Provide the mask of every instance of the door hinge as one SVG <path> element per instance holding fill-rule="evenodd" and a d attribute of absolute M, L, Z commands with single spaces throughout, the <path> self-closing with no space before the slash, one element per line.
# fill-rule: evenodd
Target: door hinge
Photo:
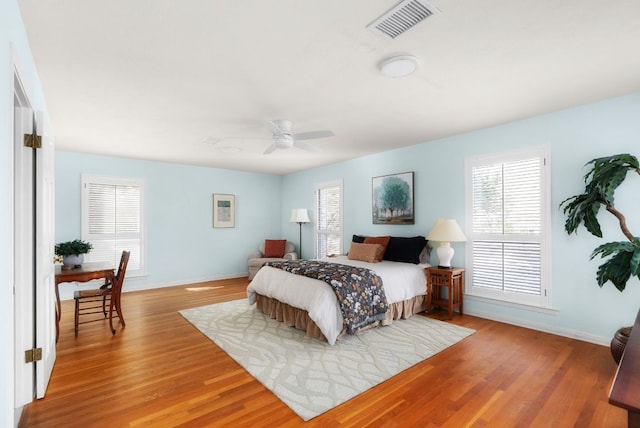
<path fill-rule="evenodd" d="M 24 146 L 27 147 L 31 148 L 40 149 L 42 146 L 42 137 L 38 135 L 34 134 L 24 134 Z"/>
<path fill-rule="evenodd" d="M 32 348 L 34 349 L 29 349 L 25 351 L 25 363 L 31 363 L 42 360 L 42 348 Z"/>

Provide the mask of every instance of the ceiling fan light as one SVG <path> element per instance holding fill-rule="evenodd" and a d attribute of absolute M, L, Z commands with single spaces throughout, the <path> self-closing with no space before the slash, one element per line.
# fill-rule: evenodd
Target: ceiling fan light
<path fill-rule="evenodd" d="M 293 139 L 290 137 L 283 136 L 283 137 L 274 138 L 274 141 L 277 147 L 283 149 L 289 148 L 293 147 Z"/>
<path fill-rule="evenodd" d="M 408 76 L 414 73 L 417 69 L 418 65 L 416 57 L 409 55 L 405 55 L 401 56 L 396 56 L 387 59 L 380 64 L 380 70 L 383 75 L 393 78 L 399 78 Z"/>

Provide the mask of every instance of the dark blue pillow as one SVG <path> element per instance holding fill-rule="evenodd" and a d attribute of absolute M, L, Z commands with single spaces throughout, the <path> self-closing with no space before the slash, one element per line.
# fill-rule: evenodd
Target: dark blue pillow
<path fill-rule="evenodd" d="M 420 263 L 420 255 L 422 251 L 427 243 L 427 240 L 422 236 L 417 236 L 415 237 L 391 237 L 385 253 L 383 259 L 384 260 L 409 263 L 418 264 Z"/>
<path fill-rule="evenodd" d="M 364 242 L 366 238 L 365 236 L 357 235 L 354 234 L 352 238 L 352 242 L 360 243 L 364 243 Z"/>

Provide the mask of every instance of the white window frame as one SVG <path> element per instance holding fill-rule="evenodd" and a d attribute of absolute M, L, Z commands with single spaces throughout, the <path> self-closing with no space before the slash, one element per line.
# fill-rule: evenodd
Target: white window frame
<path fill-rule="evenodd" d="M 314 232 L 314 241 L 315 257 L 320 258 L 319 249 L 319 240 L 321 236 L 338 234 L 340 241 L 340 249 L 342 249 L 344 242 L 343 232 L 344 228 L 343 217 L 343 205 L 344 195 L 343 180 L 340 179 L 327 182 L 314 184 Z M 339 216 L 339 231 L 328 231 L 319 229 L 318 212 L 318 201 L 317 192 L 322 189 L 330 188 L 332 187 L 337 187 L 340 189 Z"/>
<path fill-rule="evenodd" d="M 528 148 L 469 158 L 465 159 L 466 208 L 466 225 L 467 237 L 466 250 L 467 270 L 465 291 L 468 295 L 520 305 L 532 306 L 539 308 L 551 308 L 550 263 L 550 237 L 551 233 L 550 218 L 550 201 L 551 197 L 550 186 L 550 152 L 548 144 Z M 533 158 L 541 159 L 541 177 L 540 188 L 541 202 L 540 225 L 541 231 L 539 235 L 527 234 L 518 234 L 506 235 L 473 233 L 473 208 L 472 171 L 474 167 L 519 161 Z M 473 282 L 473 240 L 508 242 L 521 242 L 526 241 L 539 242 L 541 254 L 540 260 L 541 290 L 540 295 L 532 295 L 502 290 L 495 290 L 484 287 L 475 286 Z"/>
<path fill-rule="evenodd" d="M 140 187 L 140 232 L 133 237 L 140 240 L 139 269 L 132 269 L 130 264 L 127 269 L 127 277 L 138 277 L 146 275 L 146 242 L 145 238 L 146 234 L 145 211 L 145 182 L 143 178 L 138 178 L 107 176 L 98 175 L 82 174 L 82 188 L 82 240 L 89 242 L 95 241 L 96 237 L 89 233 L 89 226 L 88 215 L 89 217 L 87 184 L 91 183 L 95 184 L 133 186 Z M 92 258 L 91 251 L 87 256 L 87 261 L 105 261 Z M 120 255 L 116 255 L 113 265 L 117 267 L 120 260 Z"/>

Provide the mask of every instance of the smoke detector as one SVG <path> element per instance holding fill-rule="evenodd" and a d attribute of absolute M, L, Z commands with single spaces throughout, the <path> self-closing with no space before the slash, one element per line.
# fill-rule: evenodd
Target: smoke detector
<path fill-rule="evenodd" d="M 379 66 L 381 73 L 385 76 L 393 78 L 400 78 L 408 76 L 414 73 L 418 67 L 418 63 L 416 57 L 409 55 L 399 55 L 387 59 L 381 62 Z"/>

